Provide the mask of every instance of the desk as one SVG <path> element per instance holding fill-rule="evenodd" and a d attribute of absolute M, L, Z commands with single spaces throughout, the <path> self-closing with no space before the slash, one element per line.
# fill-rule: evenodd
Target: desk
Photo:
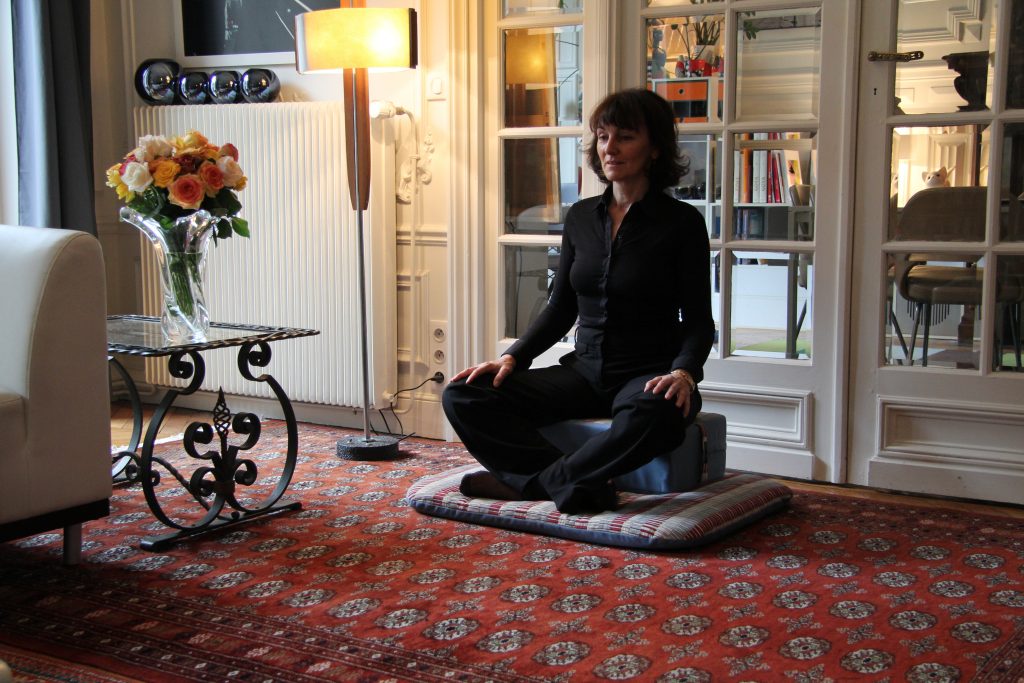
<path fill-rule="evenodd" d="M 133 411 L 133 435 L 128 449 L 113 454 L 113 476 L 141 484 L 149 508 L 159 521 L 177 531 L 163 535 L 144 538 L 139 546 L 146 550 L 160 550 L 186 538 L 267 515 L 302 508 L 299 501 L 278 502 L 288 487 L 296 462 L 298 440 L 296 419 L 290 402 L 280 384 L 269 374 L 253 375 L 253 367 L 263 368 L 269 364 L 271 356 L 269 344 L 280 340 L 320 334 L 317 330 L 212 323 L 207 342 L 168 345 L 163 336 L 158 318 L 133 314 L 107 317 L 109 363 L 127 384 Z M 252 486 L 260 475 L 254 460 L 239 457 L 240 452 L 251 449 L 260 439 L 260 419 L 252 413 L 230 414 L 222 390 L 212 413 L 213 424 L 198 421 L 190 424 L 183 437 L 184 449 L 195 468 L 187 478 L 180 470 L 190 462 L 172 461 L 153 454 L 154 444 L 162 422 L 178 396 L 191 394 L 198 390 L 206 376 L 202 353 L 211 349 L 240 346 L 237 364 L 239 372 L 248 381 L 267 383 L 284 412 L 288 442 L 285 460 L 275 488 L 261 502 L 236 497 L 237 486 Z M 139 449 L 142 426 L 142 408 L 134 382 L 114 354 L 168 358 L 168 371 L 172 377 L 189 382 L 184 388 L 169 388 L 153 415 Z M 170 483 L 182 487 L 198 505 L 196 515 L 187 519 L 169 516 L 159 501 L 171 487 L 161 487 L 165 480 L 157 466 L 170 475 Z M 244 438 L 241 444 L 229 444 L 230 431 Z M 212 443 L 215 436 L 219 437 L 219 449 L 197 449 Z M 225 504 L 233 510 L 225 513 Z"/>

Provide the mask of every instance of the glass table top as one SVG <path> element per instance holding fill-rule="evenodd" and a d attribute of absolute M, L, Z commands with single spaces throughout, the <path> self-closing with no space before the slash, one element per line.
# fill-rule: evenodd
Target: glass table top
<path fill-rule="evenodd" d="M 139 315 L 116 315 L 107 317 L 108 353 L 118 353 L 145 356 L 164 356 L 176 353 L 242 345 L 261 341 L 267 342 L 290 338 L 318 335 L 319 331 L 310 329 L 221 323 L 212 322 L 205 342 L 171 343 L 162 334 L 159 318 Z"/>

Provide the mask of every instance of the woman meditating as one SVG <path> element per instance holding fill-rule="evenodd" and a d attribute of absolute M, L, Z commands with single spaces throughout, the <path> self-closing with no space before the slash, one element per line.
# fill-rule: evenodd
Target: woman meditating
<path fill-rule="evenodd" d="M 664 98 L 644 89 L 630 89 L 606 96 L 589 118 L 588 165 L 608 187 L 602 195 L 581 200 L 571 207 L 564 222 L 559 263 L 549 301 L 527 331 L 498 358 L 458 372 L 442 394 L 445 414 L 471 454 L 487 469 L 465 476 L 459 489 L 467 496 L 517 500 L 552 500 L 562 513 L 586 513 L 615 509 L 618 498 L 611 479 L 642 466 L 658 454 L 678 447 L 702 404 L 697 386 L 714 339 L 710 286 L 710 249 L 705 223 L 698 210 L 665 194 L 687 171 L 678 154 L 673 111 Z M 588 440 L 575 452 L 563 453 L 539 434 L 539 428 L 568 418 L 612 418 L 610 429 Z M 533 359 L 565 336 L 578 319 L 575 347 L 556 366 L 530 369 Z"/>

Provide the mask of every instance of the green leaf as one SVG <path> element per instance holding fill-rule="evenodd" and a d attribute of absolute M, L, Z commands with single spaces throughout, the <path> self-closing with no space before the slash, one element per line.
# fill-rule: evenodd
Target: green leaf
<path fill-rule="evenodd" d="M 241 210 L 242 206 L 233 191 L 227 188 L 223 188 L 215 197 L 219 205 L 225 209 L 227 214 L 232 215 L 236 214 Z"/>
<path fill-rule="evenodd" d="M 215 237 L 221 239 L 232 237 L 231 226 L 227 219 L 216 222 L 216 228 Z"/>
<path fill-rule="evenodd" d="M 235 233 L 242 237 L 250 237 L 250 234 L 247 220 L 237 217 L 233 217 L 231 220 L 231 226 Z"/>

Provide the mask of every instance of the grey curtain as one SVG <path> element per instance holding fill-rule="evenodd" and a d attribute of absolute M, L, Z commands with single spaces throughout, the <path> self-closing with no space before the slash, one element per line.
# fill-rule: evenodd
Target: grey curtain
<path fill-rule="evenodd" d="M 19 222 L 24 225 L 71 228 L 96 234 L 90 84 L 89 0 L 12 0 L 12 16 L 18 148 Z"/>

